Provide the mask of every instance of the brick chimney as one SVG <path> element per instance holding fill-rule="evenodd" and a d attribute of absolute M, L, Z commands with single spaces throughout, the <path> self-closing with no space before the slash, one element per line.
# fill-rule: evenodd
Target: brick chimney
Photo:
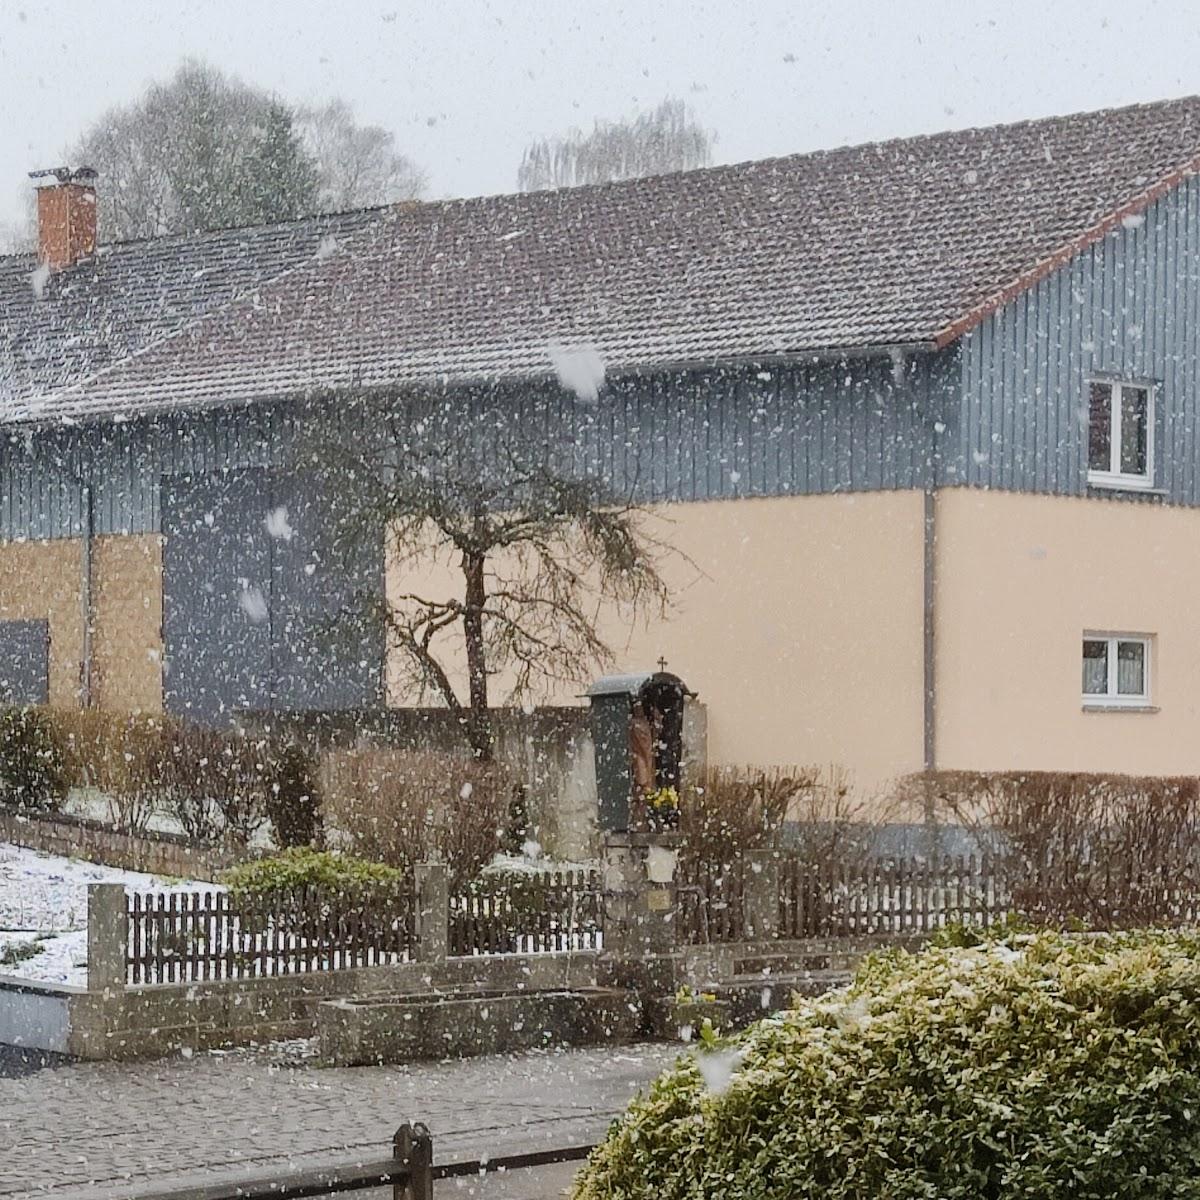
<path fill-rule="evenodd" d="M 39 260 L 55 272 L 64 269 L 95 253 L 97 233 L 97 211 L 95 185 L 96 171 L 86 166 L 73 171 L 66 167 L 30 173 L 30 177 L 40 181 L 37 186 L 38 246 Z"/>

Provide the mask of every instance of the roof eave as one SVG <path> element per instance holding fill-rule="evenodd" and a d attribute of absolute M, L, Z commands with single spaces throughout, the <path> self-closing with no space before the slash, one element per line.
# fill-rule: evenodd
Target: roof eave
<path fill-rule="evenodd" d="M 554 369 L 548 365 L 544 370 L 485 372 L 459 374 L 431 373 L 427 378 L 365 385 L 352 383 L 267 392 L 245 400 L 148 405 L 137 410 L 136 416 L 157 416 L 268 404 L 298 403 L 343 398 L 349 395 L 362 398 L 381 397 L 432 387 L 491 386 L 521 382 L 544 382 L 557 378 Z M 909 341 L 719 356 L 616 366 L 607 373 L 609 379 L 636 378 L 657 374 L 793 365 L 820 362 L 837 362 L 935 352 L 938 347 L 934 340 Z M 117 407 L 77 415 L 40 417 L 32 414 L 8 419 L 0 417 L 0 428 L 54 428 L 69 424 L 90 424 L 110 420 L 126 412 L 125 408 Z"/>
<path fill-rule="evenodd" d="M 942 329 L 933 339 L 937 349 L 944 348 L 969 333 L 995 312 L 1063 266 L 1101 239 L 1127 219 L 1141 214 L 1152 204 L 1190 177 L 1200 173 L 1200 155 L 1196 155 L 1181 167 L 1169 173 L 1128 203 L 1107 215 L 1093 226 L 1041 261 Z"/>

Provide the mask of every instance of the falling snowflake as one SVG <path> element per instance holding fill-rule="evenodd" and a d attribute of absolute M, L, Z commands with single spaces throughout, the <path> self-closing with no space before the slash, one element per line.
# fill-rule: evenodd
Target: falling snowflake
<path fill-rule="evenodd" d="M 709 1051 L 698 1054 L 696 1062 L 708 1090 L 713 1095 L 720 1095 L 727 1090 L 741 1061 L 742 1053 L 739 1049 Z"/>
<path fill-rule="evenodd" d="M 318 261 L 322 261 L 330 257 L 337 252 L 340 246 L 336 238 L 331 235 L 326 235 L 319 240 L 314 256 Z"/>
<path fill-rule="evenodd" d="M 33 293 L 37 300 L 43 299 L 51 274 L 49 264 L 42 263 L 31 273 L 30 282 Z"/>
<path fill-rule="evenodd" d="M 574 393 L 579 400 L 588 403 L 595 403 L 605 379 L 605 365 L 599 353 L 592 345 L 566 346 L 552 340 L 548 346 L 548 353 L 560 384 Z"/>
<path fill-rule="evenodd" d="M 274 539 L 290 542 L 294 535 L 294 530 L 288 519 L 288 509 L 284 504 L 273 509 L 266 515 L 264 522 L 267 533 Z"/>
<path fill-rule="evenodd" d="M 239 605 L 248 620 L 253 624 L 262 624 L 268 619 L 269 613 L 268 607 L 261 589 L 256 585 L 243 586 L 238 597 Z"/>

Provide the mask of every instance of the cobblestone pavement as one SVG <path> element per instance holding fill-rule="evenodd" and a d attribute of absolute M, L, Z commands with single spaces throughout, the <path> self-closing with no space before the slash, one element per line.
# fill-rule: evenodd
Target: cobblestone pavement
<path fill-rule="evenodd" d="M 319 1069 L 302 1059 L 303 1046 L 292 1045 L 138 1064 L 85 1063 L 0 1080 L 0 1197 L 60 1197 L 71 1200 L 125 1200 L 154 1190 L 266 1173 L 276 1166 L 317 1166 L 385 1155 L 396 1127 L 406 1120 L 423 1120 L 433 1133 L 436 1162 L 592 1142 L 602 1135 L 610 1118 L 676 1055 L 678 1047 L 657 1045 L 554 1051 L 405 1066 Z"/>
<path fill-rule="evenodd" d="M 543 1167 L 491 1173 L 479 1176 L 434 1181 L 434 1200 L 558 1200 L 566 1194 L 581 1164 L 576 1162 Z M 352 1200 L 393 1200 L 392 1188 L 351 1193 Z M 346 1200 L 346 1192 L 327 1196 L 321 1200 Z"/>

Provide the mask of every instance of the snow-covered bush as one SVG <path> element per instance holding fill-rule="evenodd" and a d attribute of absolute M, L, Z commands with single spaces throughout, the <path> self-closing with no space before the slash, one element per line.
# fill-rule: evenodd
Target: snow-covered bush
<path fill-rule="evenodd" d="M 225 872 L 220 878 L 234 896 L 266 901 L 290 897 L 306 889 L 357 897 L 380 888 L 388 889 L 403 885 L 407 878 L 404 872 L 380 863 L 367 861 L 339 853 L 296 847 L 277 854 L 241 864 Z"/>
<path fill-rule="evenodd" d="M 67 792 L 67 780 L 61 747 L 51 722 L 44 712 L 33 708 L 8 707 L 0 710 L 0 805 L 27 811 L 57 811 L 61 806 Z"/>
<path fill-rule="evenodd" d="M 619 1119 L 576 1183 L 576 1200 L 669 1200 L 673 1198 L 869 1200 L 975 1200 L 1008 1197 L 1043 1200 L 1125 1196 L 1153 1200 L 1196 1195 L 1200 1164 L 1200 934 L 1149 933 L 1083 937 L 1041 932 L 965 947 L 934 947 L 914 956 L 896 951 L 867 962 L 853 986 L 767 1019 L 726 1044 L 719 1072 L 704 1054 L 685 1056 Z"/>

